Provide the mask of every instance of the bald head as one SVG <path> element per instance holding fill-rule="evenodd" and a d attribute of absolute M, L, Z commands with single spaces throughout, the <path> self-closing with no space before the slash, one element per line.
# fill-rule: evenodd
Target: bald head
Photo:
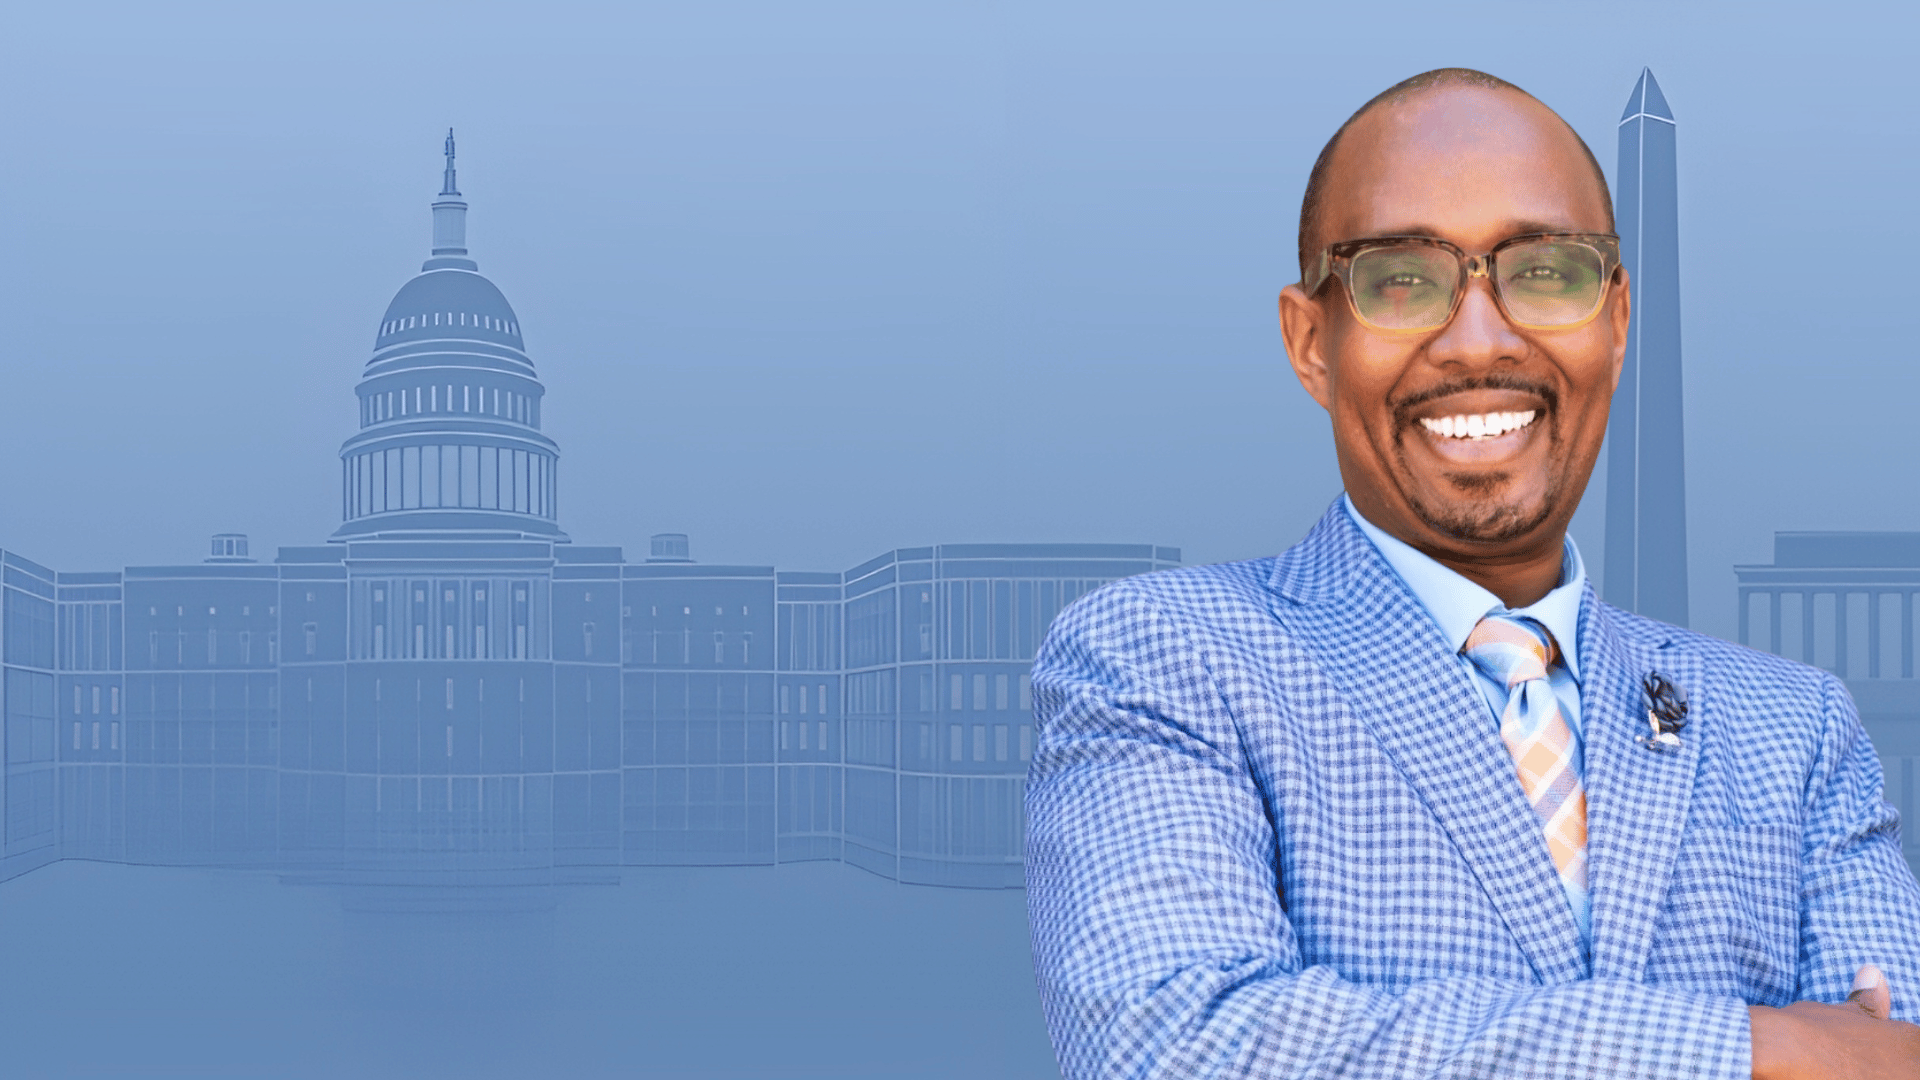
<path fill-rule="evenodd" d="M 1605 177 L 1589 147 L 1563 119 L 1519 87 L 1484 72 L 1463 68 L 1442 68 L 1415 75 L 1381 92 L 1356 111 L 1331 137 L 1318 156 L 1309 177 L 1299 222 L 1298 255 L 1303 280 L 1312 261 L 1327 244 L 1352 237 L 1333 234 L 1339 213 L 1337 194 L 1355 182 L 1377 184 L 1383 181 L 1383 159 L 1410 147 L 1467 151 L 1480 147 L 1526 150 L 1529 139 L 1541 154 L 1541 168 L 1573 162 L 1599 202 L 1608 232 L 1613 228 L 1613 211 Z M 1423 182 L 1421 172 L 1402 173 L 1404 181 Z"/>
<path fill-rule="evenodd" d="M 1622 266 L 1603 277 L 1597 304 L 1583 320 L 1535 325 L 1517 320 L 1505 297 L 1510 290 L 1558 289 L 1574 281 L 1545 261 L 1507 265 L 1504 258 L 1450 281 L 1452 307 L 1439 324 L 1396 331 L 1367 322 L 1353 288 L 1363 287 L 1367 304 L 1390 303 L 1443 283 L 1387 260 L 1385 272 L 1363 281 L 1342 273 L 1281 289 L 1277 305 L 1290 363 L 1306 391 L 1328 412 L 1345 491 L 1363 518 L 1520 608 L 1547 594 L 1560 580 L 1566 530 L 1603 444 L 1611 399 L 1624 362 L 1631 315 L 1630 279 Z M 1611 200 L 1592 154 L 1562 119 L 1530 95 L 1482 73 L 1454 69 L 1421 75 L 1372 100 L 1346 123 L 1320 156 L 1303 210 L 1301 244 L 1303 260 L 1340 241 L 1400 236 L 1429 237 L 1469 256 L 1494 252 L 1514 238 L 1544 234 L 1589 235 L 1613 231 Z"/>

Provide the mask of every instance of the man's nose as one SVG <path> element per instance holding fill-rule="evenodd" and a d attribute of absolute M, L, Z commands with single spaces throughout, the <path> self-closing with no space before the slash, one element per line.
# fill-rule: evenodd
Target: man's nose
<path fill-rule="evenodd" d="M 1496 299 L 1491 281 L 1483 276 L 1469 279 L 1458 308 L 1451 320 L 1429 344 L 1427 351 L 1434 363 L 1482 366 L 1506 360 L 1516 360 L 1525 353 L 1526 342 L 1507 319 Z"/>

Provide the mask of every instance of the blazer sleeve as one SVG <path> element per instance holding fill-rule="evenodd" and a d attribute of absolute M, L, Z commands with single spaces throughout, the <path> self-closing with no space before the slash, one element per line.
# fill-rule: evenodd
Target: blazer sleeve
<path fill-rule="evenodd" d="M 1888 977 L 1895 1019 L 1920 1021 L 1920 888 L 1901 853 L 1897 812 L 1884 801 L 1882 766 L 1859 720 L 1854 702 L 1840 680 L 1829 674 L 1822 679 L 1822 726 L 1819 750 L 1809 776 L 1803 810 L 1799 997 L 1804 1000 L 1840 1001 L 1849 993 L 1854 972 L 1864 962 L 1879 965 Z"/>
<path fill-rule="evenodd" d="M 1033 670 L 1040 735 L 1027 790 L 1028 903 L 1038 986 L 1056 1055 L 1067 1080 L 1486 1077 L 1746 1080 L 1750 1072 L 1749 1020 L 1743 1002 L 1614 980 L 1589 980 L 1548 987 L 1467 976 L 1421 983 L 1397 992 L 1349 981 L 1327 966 L 1307 966 L 1280 900 L 1275 831 L 1222 696 L 1189 637 L 1142 587 L 1124 581 L 1090 595 L 1058 618 Z"/>

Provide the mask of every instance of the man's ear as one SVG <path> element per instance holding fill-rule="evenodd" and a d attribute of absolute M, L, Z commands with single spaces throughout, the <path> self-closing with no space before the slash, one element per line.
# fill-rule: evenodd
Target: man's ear
<path fill-rule="evenodd" d="M 1629 276 L 1625 266 L 1615 268 L 1617 279 L 1610 287 L 1615 293 L 1612 306 L 1607 315 L 1611 322 L 1615 341 L 1613 360 L 1612 387 L 1616 391 L 1623 369 L 1624 356 L 1627 349 L 1631 310 L 1631 292 Z"/>
<path fill-rule="evenodd" d="M 1324 309 L 1320 303 L 1307 295 L 1299 284 L 1285 286 L 1279 296 L 1278 305 L 1284 344 L 1292 367 L 1301 385 L 1322 408 L 1332 412 L 1332 372 L 1323 348 L 1325 344 Z"/>

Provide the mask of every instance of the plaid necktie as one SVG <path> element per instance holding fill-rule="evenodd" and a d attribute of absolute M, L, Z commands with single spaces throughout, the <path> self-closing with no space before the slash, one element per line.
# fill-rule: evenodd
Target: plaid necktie
<path fill-rule="evenodd" d="M 1491 615 L 1481 619 L 1469 636 L 1462 652 L 1488 677 L 1507 688 L 1508 696 L 1501 718 L 1501 736 L 1515 763 L 1524 793 L 1542 821 L 1548 849 L 1583 933 L 1588 924 L 1586 805 L 1583 784 L 1575 766 L 1576 743 L 1546 675 L 1557 654 L 1552 634 L 1533 619 Z"/>

